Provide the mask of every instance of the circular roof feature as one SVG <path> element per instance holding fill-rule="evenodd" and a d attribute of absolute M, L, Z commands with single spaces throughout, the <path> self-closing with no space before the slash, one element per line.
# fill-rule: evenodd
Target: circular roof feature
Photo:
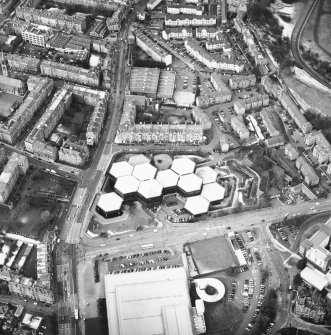
<path fill-rule="evenodd" d="M 124 195 L 124 194 L 128 194 L 132 193 L 137 192 L 138 189 L 140 184 L 140 181 L 136 178 L 131 175 L 127 176 L 125 176 L 118 178 L 114 186 L 114 188 Z"/>
<path fill-rule="evenodd" d="M 150 159 L 144 155 L 142 154 L 138 154 L 140 155 L 135 155 L 129 158 L 128 163 L 132 165 L 133 166 L 135 166 L 139 164 L 150 163 Z"/>
<path fill-rule="evenodd" d="M 216 182 L 217 178 L 217 173 L 215 170 L 208 166 L 204 166 L 206 167 L 201 167 L 197 168 L 195 173 L 202 179 L 203 183 L 204 184 L 213 183 L 211 182 Z"/>
<path fill-rule="evenodd" d="M 224 198 L 225 192 L 225 188 L 219 184 L 215 182 L 213 183 L 203 185 L 202 192 L 201 190 L 201 195 L 209 201 L 211 202 L 223 200 Z"/>
<path fill-rule="evenodd" d="M 184 207 L 187 211 L 193 215 L 197 215 L 207 213 L 209 208 L 209 203 L 210 202 L 200 195 L 196 196 L 188 197 Z"/>
<path fill-rule="evenodd" d="M 150 179 L 142 182 L 141 183 L 138 190 L 138 193 L 146 199 L 149 199 L 161 196 L 163 188 L 161 184 L 159 183 L 154 179 Z"/>
<path fill-rule="evenodd" d="M 133 170 L 132 175 L 138 179 L 138 180 L 143 181 L 147 180 L 152 179 L 155 177 L 157 170 L 156 168 L 149 163 L 144 163 L 142 164 L 136 165 Z"/>
<path fill-rule="evenodd" d="M 197 295 L 204 301 L 212 303 L 216 302 L 220 300 L 224 297 L 225 293 L 225 288 L 223 283 L 219 280 L 215 278 L 202 278 L 194 280 L 194 281 L 196 289 Z"/>
<path fill-rule="evenodd" d="M 165 170 L 170 168 L 172 164 L 172 158 L 167 154 L 158 154 L 153 157 L 154 161 L 154 165 L 156 166 L 158 170 Z"/>
<path fill-rule="evenodd" d="M 189 174 L 188 174 L 180 176 L 178 183 L 178 187 L 182 190 L 187 193 L 196 192 L 200 191 L 202 184 L 202 180 L 196 175 L 192 173 L 191 173 Z"/>
<path fill-rule="evenodd" d="M 172 164 L 171 169 L 177 173 L 177 174 L 182 175 L 193 173 L 195 169 L 195 162 L 194 162 L 188 158 L 183 157 L 183 158 L 175 158 Z"/>
<path fill-rule="evenodd" d="M 177 186 L 179 175 L 172 170 L 170 169 L 165 169 L 167 170 L 158 171 L 156 178 L 156 179 L 163 187 L 164 188 L 174 187 Z"/>
<path fill-rule="evenodd" d="M 123 200 L 119 195 L 114 192 L 109 193 L 103 194 L 100 197 L 98 202 L 97 205 L 100 209 L 107 213 L 108 212 L 117 211 L 121 208 L 123 201 Z"/>
<path fill-rule="evenodd" d="M 116 178 L 116 179 L 123 176 L 131 175 L 131 174 L 133 170 L 133 166 L 128 163 L 129 162 L 123 161 L 121 162 L 117 162 L 112 164 L 110 171 L 109 169 L 109 174 Z"/>

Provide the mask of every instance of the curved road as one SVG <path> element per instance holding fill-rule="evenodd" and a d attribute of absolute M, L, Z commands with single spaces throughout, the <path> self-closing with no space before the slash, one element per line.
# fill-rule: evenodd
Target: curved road
<path fill-rule="evenodd" d="M 315 7 L 319 0 L 309 0 L 304 8 L 301 13 L 300 17 L 296 23 L 292 33 L 291 40 L 291 50 L 294 58 L 299 65 L 313 78 L 322 84 L 331 89 L 331 83 L 309 66 L 303 59 L 299 49 L 300 41 L 302 33 L 307 22 Z"/>

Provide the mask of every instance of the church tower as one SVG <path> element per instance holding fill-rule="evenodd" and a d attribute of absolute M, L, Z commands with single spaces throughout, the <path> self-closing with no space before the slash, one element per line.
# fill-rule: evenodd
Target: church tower
<path fill-rule="evenodd" d="M 2 72 L 3 76 L 9 77 L 8 65 L 7 61 L 4 56 L 3 51 L 1 54 L 1 58 L 0 60 Z"/>

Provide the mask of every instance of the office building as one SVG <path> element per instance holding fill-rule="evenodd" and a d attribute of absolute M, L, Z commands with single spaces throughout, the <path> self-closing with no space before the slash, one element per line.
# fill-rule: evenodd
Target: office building
<path fill-rule="evenodd" d="M 200 194 L 202 186 L 202 179 L 195 174 L 193 173 L 189 173 L 191 174 L 180 175 L 177 186 L 182 194 L 187 197 L 196 195 Z"/>
<path fill-rule="evenodd" d="M 140 181 L 138 179 L 131 175 L 125 175 L 127 176 L 122 176 L 118 178 L 117 178 L 116 182 L 114 186 L 115 191 L 126 201 L 128 200 L 132 200 L 136 199 L 138 190 L 140 185 Z"/>
<path fill-rule="evenodd" d="M 147 180 L 154 179 L 154 178 L 156 174 L 157 170 L 154 166 L 149 163 L 142 163 L 144 164 L 139 164 L 135 165 L 132 172 L 132 176 L 133 176 L 141 182 Z"/>
<path fill-rule="evenodd" d="M 200 177 L 202 179 L 203 185 L 216 182 L 217 178 L 217 172 L 212 168 L 208 166 L 203 166 L 205 167 L 200 167 L 196 169 L 196 175 Z"/>
<path fill-rule="evenodd" d="M 91 31 L 89 33 L 90 36 L 97 38 L 103 39 L 105 36 L 107 32 L 106 22 L 103 20 L 97 20 Z"/>
<path fill-rule="evenodd" d="M 185 158 L 175 158 L 171 166 L 171 170 L 172 170 L 180 176 L 194 173 L 196 164 L 191 159 L 187 158 L 183 157 Z"/>
<path fill-rule="evenodd" d="M 194 216 L 198 216 L 207 213 L 209 209 L 210 204 L 208 200 L 202 196 L 201 195 L 197 195 L 195 196 L 191 196 L 187 197 L 186 202 L 184 207 L 190 214 Z"/>
<path fill-rule="evenodd" d="M 163 189 L 163 193 L 168 193 L 172 192 L 176 190 L 179 177 L 179 175 L 171 169 L 165 169 L 167 170 L 162 170 L 157 172 L 157 174 L 155 178 L 158 183 L 162 185 Z"/>
<path fill-rule="evenodd" d="M 201 193 L 201 196 L 208 200 L 212 206 L 213 205 L 219 203 L 220 201 L 224 199 L 225 193 L 225 188 L 216 182 L 211 182 L 213 183 L 208 183 L 203 185 Z"/>
<path fill-rule="evenodd" d="M 123 199 L 118 195 L 114 192 L 110 192 L 110 193 L 101 194 L 96 207 L 96 211 L 106 218 L 111 218 L 119 215 L 122 213 L 121 206 L 122 208 Z"/>
<path fill-rule="evenodd" d="M 139 186 L 137 193 L 140 199 L 144 204 L 149 205 L 157 205 L 161 204 L 163 187 L 157 180 L 153 179 L 149 179 L 149 180 L 142 181 Z"/>

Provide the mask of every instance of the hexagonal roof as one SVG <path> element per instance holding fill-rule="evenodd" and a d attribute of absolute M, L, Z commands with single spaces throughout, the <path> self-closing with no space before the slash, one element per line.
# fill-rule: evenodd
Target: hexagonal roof
<path fill-rule="evenodd" d="M 110 212 L 119 210 L 121 208 L 123 201 L 123 200 L 119 195 L 114 192 L 109 193 L 103 194 L 102 194 L 99 199 L 99 200 L 97 204 L 98 207 L 105 212 Z"/>
<path fill-rule="evenodd" d="M 133 170 L 133 166 L 128 163 L 129 162 L 123 161 L 121 162 L 117 162 L 113 163 L 109 171 L 109 174 L 116 178 L 116 179 L 123 176 L 131 175 L 131 174 Z"/>
<path fill-rule="evenodd" d="M 133 166 L 140 164 L 146 163 L 150 163 L 150 159 L 144 155 L 142 154 L 138 154 L 140 155 L 135 155 L 129 158 L 128 163 L 132 165 Z"/>
<path fill-rule="evenodd" d="M 195 196 L 189 197 L 188 197 L 186 201 L 185 206 L 184 208 L 190 213 L 193 215 L 197 215 L 205 213 L 207 213 L 209 208 L 209 203 L 210 202 L 200 195 Z"/>
<path fill-rule="evenodd" d="M 195 168 L 195 162 L 194 162 L 188 158 L 184 158 L 175 158 L 172 164 L 171 169 L 180 175 L 184 175 L 186 174 L 193 173 Z"/>
<path fill-rule="evenodd" d="M 195 174 L 199 176 L 202 180 L 204 185 L 205 184 L 215 182 L 217 178 L 217 173 L 215 170 L 208 166 L 204 166 L 206 167 L 201 167 L 197 168 Z"/>
<path fill-rule="evenodd" d="M 179 175 L 172 170 L 170 169 L 165 169 L 167 170 L 158 171 L 156 178 L 157 181 L 165 188 L 171 187 L 175 187 L 177 185 L 179 177 Z"/>
<path fill-rule="evenodd" d="M 224 199 L 225 192 L 225 188 L 219 184 L 215 182 L 214 183 L 204 184 L 201 192 L 201 195 L 209 201 L 211 202 L 216 201 L 218 201 Z"/>
<path fill-rule="evenodd" d="M 132 175 L 138 179 L 138 180 L 143 181 L 147 180 L 152 179 L 155 177 L 157 170 L 155 167 L 148 163 L 144 163 L 142 164 L 136 165 L 133 170 Z"/>
<path fill-rule="evenodd" d="M 161 184 L 159 183 L 154 179 L 150 179 L 142 182 L 141 183 L 138 190 L 138 193 L 146 199 L 148 199 L 161 196 L 163 188 Z"/>
<path fill-rule="evenodd" d="M 139 188 L 140 182 L 138 179 L 131 175 L 127 176 L 125 176 L 118 178 L 114 186 L 115 189 L 117 190 L 122 194 L 128 194 L 130 193 L 137 192 L 138 188 Z"/>
<path fill-rule="evenodd" d="M 192 173 L 188 174 L 180 176 L 178 183 L 178 187 L 182 189 L 184 192 L 188 193 L 198 191 L 201 189 L 202 181 L 202 179 L 196 175 Z"/>

